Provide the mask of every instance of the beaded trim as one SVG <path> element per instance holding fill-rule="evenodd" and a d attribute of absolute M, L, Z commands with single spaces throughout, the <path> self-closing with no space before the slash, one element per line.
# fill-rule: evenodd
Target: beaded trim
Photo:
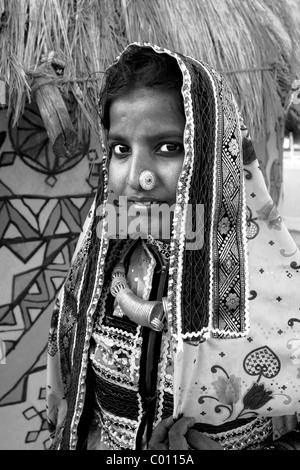
<path fill-rule="evenodd" d="M 155 246 L 163 258 L 165 262 L 169 262 L 169 261 L 171 254 L 171 248 L 170 244 L 164 242 L 160 240 L 156 239 L 151 235 L 149 233 L 147 240 L 146 239 L 146 244 L 152 246 L 150 245 Z"/>
<path fill-rule="evenodd" d="M 214 434 L 203 432 L 203 434 L 219 443 L 226 450 L 255 450 L 260 449 L 265 442 L 268 436 L 272 435 L 272 418 L 261 417 L 254 420 L 247 424 L 231 430 Z"/>
<path fill-rule="evenodd" d="M 169 396 L 173 396 L 173 387 L 172 376 L 167 372 L 168 360 L 170 357 L 170 344 L 171 340 L 170 337 L 169 332 L 165 331 L 165 333 L 162 337 L 161 358 L 162 358 L 159 364 L 160 369 L 157 374 L 158 378 L 157 385 L 157 414 L 154 422 L 154 426 L 160 422 L 163 417 L 165 392 L 169 394 Z"/>
<path fill-rule="evenodd" d="M 104 229 L 101 238 L 97 266 L 96 279 L 93 293 L 89 307 L 87 311 L 87 323 L 85 335 L 81 366 L 80 379 L 78 385 L 75 406 L 75 412 L 73 416 L 71 424 L 70 443 L 70 449 L 75 451 L 78 439 L 77 430 L 83 408 L 86 388 L 85 382 L 87 371 L 89 347 L 90 345 L 90 339 L 92 335 L 93 325 L 93 319 L 100 296 L 102 291 L 103 281 L 104 280 L 103 269 L 109 241 Z M 77 298 L 81 298 L 82 284 L 81 283 Z M 107 173 L 104 177 L 106 190 L 107 192 Z"/>
<path fill-rule="evenodd" d="M 101 411 L 100 413 L 99 409 L 95 409 L 95 418 L 98 425 L 101 429 L 101 438 L 107 450 L 119 450 L 134 449 L 135 443 L 135 436 L 137 427 L 139 423 L 132 421 L 128 419 L 116 418 L 116 416 L 106 412 Z M 103 417 L 107 424 L 107 428 L 103 428 L 102 425 Z M 105 416 L 101 416 L 101 412 L 103 415 Z"/>
<path fill-rule="evenodd" d="M 179 66 L 183 75 L 183 82 L 182 93 L 186 118 L 186 122 L 184 134 L 184 148 L 186 149 L 183 167 L 178 184 L 178 191 L 177 202 L 174 217 L 174 231 L 173 235 L 172 248 L 175 247 L 172 263 L 170 270 L 170 275 L 175 281 L 175 285 L 182 286 L 182 274 L 183 255 L 185 243 L 185 233 L 186 221 L 189 198 L 189 194 L 194 158 L 194 127 L 193 110 L 191 94 L 191 77 L 189 72 L 183 61 L 176 57 Z M 175 335 L 182 335 L 182 290 L 179 288 L 169 290 L 170 299 L 171 303 L 174 296 L 174 303 L 169 315 L 176 316 L 172 320 Z"/>

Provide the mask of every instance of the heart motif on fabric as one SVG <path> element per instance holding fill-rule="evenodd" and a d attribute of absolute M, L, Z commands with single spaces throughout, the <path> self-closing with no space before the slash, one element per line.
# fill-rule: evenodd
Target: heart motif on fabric
<path fill-rule="evenodd" d="M 268 346 L 263 346 L 252 351 L 246 356 L 243 362 L 243 366 L 245 370 L 249 375 L 254 376 L 259 376 L 258 381 L 262 376 L 269 379 L 273 378 L 279 373 L 281 366 L 280 360 L 272 350 Z"/>

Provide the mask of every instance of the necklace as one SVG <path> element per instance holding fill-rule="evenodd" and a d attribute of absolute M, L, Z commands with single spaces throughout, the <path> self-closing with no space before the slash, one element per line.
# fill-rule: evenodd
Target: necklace
<path fill-rule="evenodd" d="M 146 244 L 152 246 L 150 245 L 155 246 L 160 253 L 164 259 L 165 262 L 169 262 L 170 257 L 171 253 L 171 249 L 170 244 L 167 243 L 162 241 L 162 240 L 155 239 L 152 235 L 148 234 L 148 237 L 146 241 Z"/>

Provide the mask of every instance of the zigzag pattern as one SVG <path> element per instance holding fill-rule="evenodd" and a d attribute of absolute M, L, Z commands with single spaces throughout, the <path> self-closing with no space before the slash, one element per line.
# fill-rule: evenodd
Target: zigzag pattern
<path fill-rule="evenodd" d="M 26 401 L 26 378 L 37 363 L 47 344 L 47 332 L 50 326 L 50 318 L 52 313 L 54 301 L 69 269 L 70 263 L 80 232 L 93 198 L 93 193 L 79 196 L 49 198 L 45 197 L 21 196 L 14 195 L 4 183 L 0 181 L 0 216 L 2 223 L 0 229 L 0 253 L 5 247 L 10 253 L 9 257 L 17 258 L 24 266 L 24 270 L 13 276 L 12 283 L 11 302 L 0 306 L 0 339 L 6 343 L 6 360 L 10 367 L 1 369 L 0 394 L 0 405 L 4 405 Z M 26 269 L 26 264 L 30 262 L 36 265 L 30 269 Z M 31 346 L 29 353 L 27 344 L 31 339 Z M 46 334 L 41 337 L 42 330 Z M 20 361 L 21 356 L 25 360 Z"/>

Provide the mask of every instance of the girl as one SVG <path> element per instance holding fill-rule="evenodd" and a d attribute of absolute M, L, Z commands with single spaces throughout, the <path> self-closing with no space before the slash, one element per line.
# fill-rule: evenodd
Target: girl
<path fill-rule="evenodd" d="M 49 340 L 47 409 L 53 449 L 189 449 L 260 449 L 273 439 L 275 428 L 282 433 L 296 428 L 299 406 L 300 255 L 266 189 L 251 142 L 229 87 L 221 76 L 205 63 L 150 44 L 130 44 L 105 74 L 100 95 L 100 112 L 103 134 L 103 175 L 72 265 L 54 312 Z M 298 448 L 297 432 L 293 430 L 271 445 Z"/>

